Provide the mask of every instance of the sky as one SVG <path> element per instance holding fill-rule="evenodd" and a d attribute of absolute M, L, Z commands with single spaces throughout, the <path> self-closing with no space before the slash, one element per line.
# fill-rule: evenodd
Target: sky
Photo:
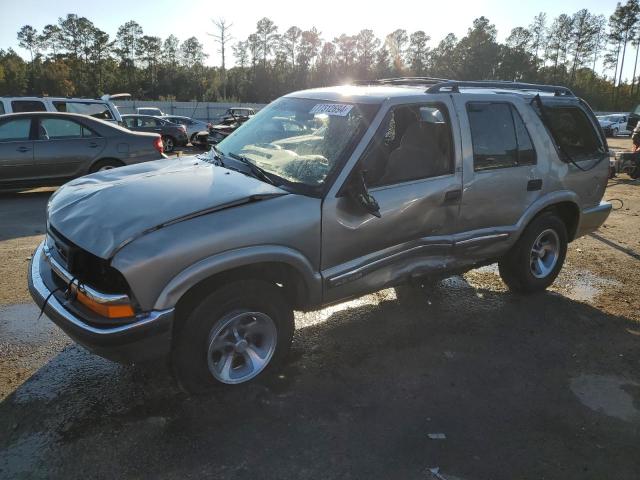
<path fill-rule="evenodd" d="M 56 22 L 59 17 L 72 13 L 87 17 L 99 28 L 114 36 L 119 26 L 132 18 L 142 26 L 145 34 L 166 37 L 172 33 L 182 40 L 195 35 L 205 46 L 205 51 L 209 56 L 206 64 L 217 65 L 221 62 L 218 47 L 207 34 L 215 31 L 211 19 L 221 17 L 233 23 L 231 33 L 235 39 L 244 39 L 254 31 L 256 22 L 264 16 L 271 18 L 282 32 L 294 24 L 304 30 L 315 26 L 327 41 L 342 33 L 353 34 L 365 28 L 372 29 L 379 38 L 400 27 L 409 31 L 424 30 L 432 39 L 431 43 L 433 47 L 450 31 L 460 37 L 464 35 L 474 19 L 483 15 L 496 25 L 500 41 L 504 40 L 512 27 L 529 25 L 534 16 L 541 11 L 547 12 L 549 20 L 562 13 L 571 14 L 584 7 L 594 14 L 603 14 L 608 18 L 615 8 L 617 0 L 540 0 L 534 1 L 512 0 L 406 0 L 402 2 L 372 0 L 366 1 L 340 0 L 317 0 L 308 2 L 268 0 L 162 0 L 146 1 L 142 0 L 76 1 L 67 0 L 45 1 L 23 0 L 18 4 L 13 0 L 0 0 L 0 48 L 12 47 L 26 58 L 28 53 L 17 46 L 16 33 L 21 26 L 28 24 L 40 31 L 44 25 Z"/>

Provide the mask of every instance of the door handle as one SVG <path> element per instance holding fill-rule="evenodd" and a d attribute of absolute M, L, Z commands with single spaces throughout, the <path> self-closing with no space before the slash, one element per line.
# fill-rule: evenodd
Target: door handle
<path fill-rule="evenodd" d="M 538 191 L 542 189 L 542 183 L 543 185 L 542 179 L 535 179 L 533 180 L 529 180 L 527 184 L 527 191 Z"/>
<path fill-rule="evenodd" d="M 30 151 L 31 149 L 27 147 L 22 146 L 17 148 L 16 151 L 23 153 Z"/>
<path fill-rule="evenodd" d="M 450 190 L 445 193 L 444 201 L 447 202 L 451 202 L 456 201 L 461 199 L 462 195 L 462 190 L 458 189 L 454 190 Z"/>
<path fill-rule="evenodd" d="M 88 145 L 90 149 L 91 148 L 97 148 L 98 146 L 98 144 L 94 142 L 93 142 Z"/>

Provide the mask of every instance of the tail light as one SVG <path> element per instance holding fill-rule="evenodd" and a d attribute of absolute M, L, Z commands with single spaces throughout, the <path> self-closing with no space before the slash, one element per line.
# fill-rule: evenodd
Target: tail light
<path fill-rule="evenodd" d="M 163 145 L 162 140 L 160 136 L 157 136 L 154 141 L 154 147 L 158 152 L 162 154 L 163 152 Z"/>

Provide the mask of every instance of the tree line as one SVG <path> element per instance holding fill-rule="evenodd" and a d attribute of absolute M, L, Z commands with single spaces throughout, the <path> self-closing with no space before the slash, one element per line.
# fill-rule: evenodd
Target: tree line
<path fill-rule="evenodd" d="M 270 18 L 259 19 L 254 32 L 245 39 L 236 40 L 233 36 L 233 25 L 223 19 L 212 20 L 210 36 L 221 54 L 221 66 L 207 66 L 203 43 L 195 37 L 181 41 L 172 34 L 165 39 L 144 34 L 143 28 L 133 20 L 122 24 L 113 39 L 87 18 L 69 14 L 39 31 L 27 24 L 16 33 L 19 45 L 30 53 L 25 60 L 12 49 L 0 50 L 0 95 L 24 95 L 98 96 L 104 93 L 129 92 L 137 99 L 267 102 L 290 91 L 357 80 L 404 76 L 425 76 L 456 79 L 495 79 L 568 85 L 598 110 L 629 110 L 640 101 L 640 72 L 637 68 L 640 48 L 640 0 L 628 0 L 618 4 L 609 18 L 593 14 L 586 9 L 552 18 L 541 12 L 528 25 L 513 28 L 504 42 L 498 42 L 496 27 L 485 17 L 476 18 L 462 39 L 451 33 L 434 45 L 427 31 L 397 29 L 380 39 L 369 28 L 327 40 L 315 26 L 306 31 L 294 25 L 282 31 Z M 631 79 L 622 72 L 630 70 L 629 61 L 633 66 Z M 230 51 L 235 59 L 235 65 L 228 65 Z"/>

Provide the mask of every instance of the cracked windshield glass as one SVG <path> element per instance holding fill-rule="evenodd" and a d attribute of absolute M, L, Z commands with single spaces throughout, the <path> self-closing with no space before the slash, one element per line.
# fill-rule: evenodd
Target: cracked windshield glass
<path fill-rule="evenodd" d="M 226 157 L 241 156 L 266 171 L 289 182 L 314 187 L 321 186 L 326 179 L 366 127 L 364 107 L 351 103 L 334 103 L 316 100 L 293 98 L 283 98 L 266 107 L 242 127 L 218 145 L 218 150 Z"/>

